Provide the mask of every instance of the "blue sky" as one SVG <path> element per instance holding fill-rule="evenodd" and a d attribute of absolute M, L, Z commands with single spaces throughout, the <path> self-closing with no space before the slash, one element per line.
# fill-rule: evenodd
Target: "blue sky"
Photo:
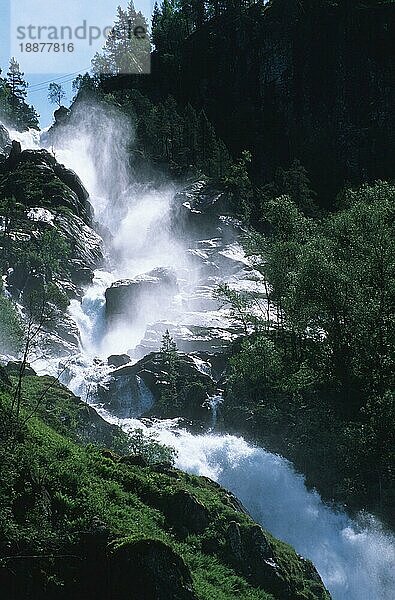
<path fill-rule="evenodd" d="M 0 0 L 0 66 L 5 74 L 10 56 L 15 55 L 19 61 L 22 69 L 29 84 L 28 101 L 33 104 L 40 115 L 41 126 L 45 127 L 51 123 L 54 108 L 47 99 L 49 81 L 56 80 L 62 84 L 67 94 L 66 106 L 72 96 L 72 80 L 78 72 L 85 72 L 89 69 L 91 57 L 102 45 L 105 37 L 101 37 L 90 45 L 87 40 L 76 44 L 73 53 L 64 52 L 56 55 L 52 52 L 47 54 L 27 53 L 20 48 L 21 38 L 17 39 L 17 27 L 26 27 L 30 24 L 48 26 L 53 25 L 60 27 L 61 25 L 73 27 L 79 26 L 86 20 L 88 28 L 95 27 L 97 32 L 111 25 L 115 18 L 117 6 L 126 7 L 127 0 L 96 0 L 94 4 L 91 0 Z M 153 0 L 134 0 L 135 7 L 148 17 L 152 14 Z"/>

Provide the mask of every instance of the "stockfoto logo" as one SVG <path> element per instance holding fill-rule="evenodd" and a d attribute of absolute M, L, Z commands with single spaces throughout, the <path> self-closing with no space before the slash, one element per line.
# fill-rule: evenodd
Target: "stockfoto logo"
<path fill-rule="evenodd" d="M 92 5 L 84 0 L 68 0 L 66 7 L 63 0 L 19 0 L 10 4 L 11 12 L 11 53 L 23 66 L 26 73 L 68 73 L 88 69 L 92 60 L 96 72 L 105 74 L 128 73 L 149 73 L 151 48 L 146 20 L 141 11 L 132 10 L 129 4 L 125 10 L 119 8 L 113 25 L 114 16 L 108 0 L 98 0 L 95 4 L 95 19 L 93 23 L 89 16 L 92 12 Z"/>
<path fill-rule="evenodd" d="M 91 47 L 94 42 L 101 39 L 104 41 L 110 38 L 122 40 L 123 39 L 131 41 L 134 37 L 137 40 L 143 40 L 147 38 L 147 30 L 141 25 L 137 25 L 133 24 L 132 20 L 128 19 L 126 31 L 121 32 L 112 26 L 108 26 L 103 29 L 95 25 L 88 25 L 88 21 L 84 20 L 81 25 L 74 28 L 68 25 L 33 25 L 31 24 L 27 26 L 21 25 L 17 27 L 17 40 L 30 41 L 62 42 L 76 40 L 86 40 Z"/>

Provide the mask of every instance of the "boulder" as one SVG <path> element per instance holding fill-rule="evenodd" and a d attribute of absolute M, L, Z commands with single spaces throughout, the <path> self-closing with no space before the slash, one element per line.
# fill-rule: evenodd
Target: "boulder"
<path fill-rule="evenodd" d="M 137 319 L 139 314 L 144 310 L 158 311 L 165 305 L 169 305 L 174 296 L 178 292 L 177 277 L 171 269 L 163 268 L 157 268 L 145 274 L 139 275 L 132 279 L 122 280 L 114 282 L 111 287 L 107 289 L 105 294 L 106 302 L 106 314 L 109 319 L 119 316 L 133 316 Z"/>
<path fill-rule="evenodd" d="M 183 417 L 200 426 L 211 426 L 212 417 L 207 399 L 214 394 L 216 389 L 215 383 L 209 375 L 199 370 L 194 359 L 182 353 L 178 353 L 177 368 L 177 376 L 180 381 L 180 392 L 177 406 L 162 401 L 163 395 L 169 384 L 169 373 L 160 352 L 152 352 L 136 363 L 132 364 L 128 355 L 115 356 L 109 357 L 109 364 L 114 365 L 125 362 L 105 376 L 96 388 L 96 401 L 106 407 L 111 413 L 120 418 L 128 418 L 147 417 L 166 418 Z"/>
<path fill-rule="evenodd" d="M 215 385 L 211 377 L 198 369 L 194 360 L 189 356 L 179 352 L 177 356 L 177 374 L 185 384 L 185 393 L 180 395 L 177 407 L 164 405 L 163 402 L 153 404 L 148 415 L 160 418 L 172 418 L 178 416 L 197 422 L 203 425 L 208 424 L 210 414 L 206 404 L 207 398 L 215 392 Z M 168 385 L 169 379 L 169 373 L 164 363 L 160 352 L 152 352 L 133 365 L 119 369 L 112 374 L 118 377 L 139 377 L 144 383 L 156 401 L 160 400 L 163 393 Z"/>
<path fill-rule="evenodd" d="M 111 597 L 120 600 L 130 600 L 134 599 L 145 600 L 197 600 L 194 592 L 191 574 L 183 559 L 169 546 L 162 541 L 151 539 L 142 540 L 127 542 L 116 549 L 113 554 L 109 571 L 110 581 Z"/>
<path fill-rule="evenodd" d="M 125 354 L 120 354 L 122 355 L 112 355 L 108 357 L 107 361 L 109 366 L 120 367 L 125 365 L 131 362 L 131 359 L 129 355 Z"/>
<path fill-rule="evenodd" d="M 205 178 L 203 178 L 191 183 L 182 190 L 176 194 L 173 205 L 172 216 L 172 221 L 173 225 L 178 231 L 182 230 L 186 237 L 195 235 L 204 231 L 205 236 L 210 236 L 215 235 L 220 224 L 218 217 L 222 214 L 228 213 L 228 204 L 225 192 L 217 188 Z"/>
<path fill-rule="evenodd" d="M 18 201 L 30 206 L 38 205 L 40 200 L 51 207 L 62 206 L 69 208 L 86 222 L 90 224 L 93 214 L 93 210 L 88 200 L 89 195 L 77 174 L 58 162 L 53 154 L 44 149 L 34 150 L 30 149 L 22 150 L 19 141 L 13 141 L 10 154 L 4 164 L 6 172 L 5 185 L 14 190 Z"/>
<path fill-rule="evenodd" d="M 60 106 L 57 110 L 54 111 L 54 117 L 55 125 L 62 125 L 66 123 L 68 118 L 70 114 L 70 110 L 64 106 Z"/>
<path fill-rule="evenodd" d="M 13 140 L 11 144 L 11 147 L 9 155 L 7 160 L 5 164 L 7 168 L 13 169 L 18 163 L 22 151 L 20 142 L 18 141 Z"/>
<path fill-rule="evenodd" d="M 88 201 L 89 195 L 87 191 L 83 185 L 79 177 L 75 172 L 70 169 L 68 169 L 63 165 L 59 163 L 55 162 L 53 167 L 55 175 L 68 187 L 76 194 L 82 205 L 83 205 Z M 89 209 L 91 210 L 91 206 L 89 205 Z"/>
<path fill-rule="evenodd" d="M 135 466 L 144 468 L 148 466 L 148 462 L 146 458 L 142 455 L 136 454 L 137 455 L 133 455 L 125 456 L 121 457 L 119 463 L 124 464 L 131 466 Z"/>
<path fill-rule="evenodd" d="M 20 372 L 22 366 L 22 362 L 20 361 L 9 361 L 5 367 L 4 368 L 6 372 L 7 375 L 14 376 L 18 376 Z M 29 364 L 26 364 L 24 368 L 24 375 L 27 376 L 34 376 L 37 374 Z"/>
<path fill-rule="evenodd" d="M 255 586 L 261 587 L 282 600 L 294 600 L 295 596 L 294 584 L 282 564 L 268 536 L 258 524 L 244 525 L 232 521 L 228 525 L 225 536 L 226 540 L 225 557 L 226 561 Z M 310 561 L 300 559 L 297 565 L 300 579 L 310 580 L 315 592 L 314 597 L 318 600 L 325 600 L 329 597 L 316 570 Z"/>
<path fill-rule="evenodd" d="M 96 398 L 98 402 L 106 406 L 107 409 L 120 418 L 135 418 L 145 416 L 151 409 L 154 402 L 154 398 L 142 379 L 138 375 L 131 366 L 124 366 L 115 370 L 103 381 L 97 387 L 96 394 Z"/>
<path fill-rule="evenodd" d="M 165 497 L 161 506 L 161 510 L 165 515 L 169 524 L 181 537 L 185 537 L 190 534 L 201 534 L 209 526 L 210 520 L 210 514 L 206 507 L 200 502 L 190 493 L 184 490 L 180 490 L 174 494 Z"/>

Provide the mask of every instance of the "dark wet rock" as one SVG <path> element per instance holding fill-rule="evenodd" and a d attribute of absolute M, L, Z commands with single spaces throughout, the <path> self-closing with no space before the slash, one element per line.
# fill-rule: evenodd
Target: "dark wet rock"
<path fill-rule="evenodd" d="M 165 515 L 169 524 L 177 533 L 183 537 L 190 534 L 200 534 L 209 526 L 210 520 L 209 510 L 190 493 L 184 490 L 180 490 L 174 494 L 165 497 L 161 506 L 161 510 Z"/>
<path fill-rule="evenodd" d="M 32 295 L 36 292 L 40 292 L 44 286 L 45 279 L 43 275 L 39 273 L 34 273 L 28 272 L 25 280 L 22 287 L 18 288 L 22 293 L 23 297 L 22 299 L 26 305 L 30 305 Z M 13 284 L 12 276 L 10 279 L 12 286 Z M 17 273 L 17 270 L 13 272 Z"/>
<path fill-rule="evenodd" d="M 24 164 L 25 163 L 30 163 L 39 166 L 45 165 L 50 167 L 54 167 L 57 161 L 54 155 L 47 150 L 43 149 L 24 149 L 26 150 L 16 152 L 18 159 L 18 163 Z M 15 142 L 20 146 L 19 142 Z"/>
<path fill-rule="evenodd" d="M 73 171 L 67 168 L 63 165 L 58 163 L 54 163 L 53 167 L 55 175 L 68 187 L 75 193 L 80 202 L 82 206 L 84 206 L 89 218 L 91 218 L 93 213 L 91 206 L 87 202 L 89 195 L 87 191 L 83 185 L 78 175 Z"/>
<path fill-rule="evenodd" d="M 71 272 L 73 283 L 77 286 L 87 286 L 91 284 L 93 280 L 93 273 L 92 269 L 87 266 L 81 259 L 75 258 L 70 260 Z M 102 260 L 98 261 L 98 266 L 101 261 Z"/>
<path fill-rule="evenodd" d="M 203 369 L 205 364 L 207 369 L 207 373 L 214 381 L 218 382 L 222 380 L 226 372 L 228 365 L 228 355 L 226 351 L 218 353 L 212 352 L 198 351 L 190 352 L 189 356 L 194 360 L 201 361 L 201 365 L 200 368 Z"/>
<path fill-rule="evenodd" d="M 192 578 L 188 568 L 183 560 L 170 546 L 158 540 L 147 539 L 126 543 L 116 549 L 112 557 L 109 573 L 111 580 L 111 597 L 120 600 L 128 600 L 132 599 L 147 600 L 196 600 L 196 596 L 193 590 Z"/>
<path fill-rule="evenodd" d="M 153 465 L 150 465 L 150 467 L 151 471 L 162 474 L 164 474 L 170 477 L 175 479 L 179 479 L 180 478 L 179 471 L 173 467 L 171 463 L 165 462 L 161 462 L 163 463 L 157 463 Z"/>
<path fill-rule="evenodd" d="M 120 354 L 122 355 L 112 355 L 108 357 L 107 361 L 109 366 L 120 367 L 125 365 L 131 362 L 131 359 L 129 355 L 125 354 Z"/>
<path fill-rule="evenodd" d="M 234 521 L 229 523 L 226 532 L 226 547 L 224 557 L 237 571 L 248 579 L 252 584 L 271 591 L 275 596 L 284 600 L 294 600 L 295 596 L 294 584 L 283 566 L 267 533 L 258 524 L 248 525 L 241 525 Z M 316 594 L 314 598 L 327 600 L 328 596 L 319 576 L 311 562 L 301 559 L 297 566 L 300 577 L 312 582 Z M 316 587 L 313 582 L 317 582 Z"/>
<path fill-rule="evenodd" d="M 226 533 L 226 547 L 228 554 L 228 560 L 238 571 L 249 579 L 254 585 L 258 585 L 274 591 L 282 598 L 292 600 L 292 592 L 278 564 L 275 562 L 274 553 L 268 538 L 261 527 L 257 525 L 249 526 L 241 526 L 235 522 L 231 522 L 228 526 Z"/>
<path fill-rule="evenodd" d="M 70 110 L 64 106 L 60 106 L 57 110 L 54 111 L 54 115 L 55 125 L 62 125 L 66 123 L 70 114 Z"/>
<path fill-rule="evenodd" d="M 21 371 L 22 363 L 21 361 L 9 361 L 5 367 L 5 372 L 6 370 L 7 375 L 14 376 L 18 376 Z M 26 364 L 24 368 L 24 375 L 27 376 L 34 376 L 37 374 L 36 373 L 32 367 L 28 364 Z"/>
<path fill-rule="evenodd" d="M 180 416 L 203 424 L 207 422 L 209 414 L 206 404 L 207 398 L 213 394 L 215 390 L 214 382 L 209 375 L 200 371 L 191 357 L 182 353 L 178 353 L 176 370 L 181 389 L 178 401 L 180 405 L 176 408 L 164 404 L 160 401 L 169 384 L 169 373 L 160 352 L 152 352 L 132 366 L 116 371 L 120 375 L 125 374 L 129 376 L 134 375 L 141 378 L 156 400 L 149 413 L 153 417 L 163 418 Z"/>
<path fill-rule="evenodd" d="M 57 214 L 55 220 L 55 225 L 59 231 L 69 244 L 72 252 L 70 263 L 72 278 L 76 285 L 91 281 L 93 276 L 93 270 L 101 266 L 103 262 L 103 240 L 96 232 L 79 217 L 71 213 Z"/>
<path fill-rule="evenodd" d="M 6 128 L 0 123 L 0 154 L 3 154 L 4 156 L 8 156 L 11 149 L 11 140 L 8 132 Z"/>
<path fill-rule="evenodd" d="M 5 164 L 7 168 L 12 169 L 17 165 L 21 155 L 22 151 L 20 142 L 18 141 L 13 140 L 11 144 L 11 147 L 9 155 L 7 160 Z"/>
<path fill-rule="evenodd" d="M 139 376 L 139 373 L 134 370 L 132 366 L 124 366 L 115 370 L 104 380 L 97 386 L 96 395 L 97 401 L 104 406 L 114 414 L 120 418 L 125 418 L 140 417 L 148 414 L 154 402 L 154 398 L 151 392 L 144 382 Z"/>
<path fill-rule="evenodd" d="M 108 459 L 112 461 L 113 462 L 118 462 L 120 459 L 120 457 L 111 450 L 106 448 L 102 450 L 101 449 L 101 454 L 103 457 Z"/>
<path fill-rule="evenodd" d="M 22 151 L 19 142 L 13 140 L 10 155 L 3 165 L 5 175 L 2 184 L 3 191 L 13 190 L 13 194 L 19 202 L 29 207 L 34 206 L 45 206 L 49 208 L 65 207 L 71 210 L 75 214 L 79 216 L 87 223 L 91 222 L 93 211 L 88 199 L 88 194 L 77 174 L 58 163 L 54 155 L 44 149 L 35 150 L 27 149 Z"/>
<path fill-rule="evenodd" d="M 145 457 L 137 454 L 138 455 L 133 455 L 125 456 L 121 457 L 120 461 L 118 462 L 131 466 L 143 467 L 141 468 L 147 467 L 149 463 Z"/>
<path fill-rule="evenodd" d="M 157 268 L 147 273 L 137 276 L 132 279 L 122 280 L 114 282 L 111 287 L 107 289 L 105 294 L 106 300 L 106 313 L 109 319 L 119 316 L 131 316 L 136 320 L 141 311 L 152 310 L 160 311 L 165 306 L 169 305 L 174 295 L 178 292 L 177 277 L 171 269 L 163 268 Z"/>
<path fill-rule="evenodd" d="M 143 417 L 171 418 L 179 416 L 198 424 L 210 426 L 211 412 L 207 401 L 215 392 L 216 387 L 214 382 L 208 374 L 199 370 L 194 359 L 184 353 L 177 353 L 177 385 L 179 389 L 177 408 L 173 405 L 162 402 L 163 397 L 169 386 L 169 372 L 160 352 L 152 352 L 134 364 L 125 364 L 115 369 L 100 382 L 96 390 L 96 400 L 118 417 L 122 418 Z"/>
<path fill-rule="evenodd" d="M 228 212 L 228 203 L 225 192 L 217 188 L 205 178 L 193 182 L 176 194 L 173 208 L 172 219 L 174 227 L 185 232 L 186 237 L 204 230 L 205 235 L 215 235 L 219 225 L 218 216 Z"/>

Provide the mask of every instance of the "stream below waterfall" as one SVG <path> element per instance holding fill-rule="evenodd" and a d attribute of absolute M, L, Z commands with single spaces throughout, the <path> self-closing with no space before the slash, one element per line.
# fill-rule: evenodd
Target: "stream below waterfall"
<path fill-rule="evenodd" d="M 182 232 L 177 237 L 169 226 L 173 200 L 177 190 L 171 182 L 158 185 L 138 185 L 131 180 L 127 162 L 127 122 L 93 107 L 74 115 L 74 119 L 51 144 L 57 160 L 77 172 L 90 194 L 97 223 L 112 234 L 107 239 L 105 267 L 97 272 L 82 301 L 73 300 L 69 310 L 80 332 L 81 346 L 79 354 L 70 358 L 70 374 L 66 382 L 74 392 L 89 400 L 88 387 L 108 375 L 110 368 L 95 357 L 105 360 L 111 354 L 129 353 L 135 361 L 153 349 L 159 349 L 162 333 L 168 328 L 184 351 L 220 349 L 240 334 L 236 324 L 231 322 L 226 310 L 213 301 L 212 292 L 219 283 L 225 281 L 237 289 L 259 289 L 263 284 L 246 259 L 237 238 L 238 226 L 224 219 L 216 229 L 197 239 Z M 148 422 L 137 418 L 121 419 L 100 405 L 95 405 L 101 416 L 127 430 L 136 427 L 156 433 L 160 441 L 175 448 L 178 454 L 175 465 L 185 471 L 209 477 L 230 490 L 238 497 L 255 520 L 277 537 L 289 543 L 302 555 L 312 560 L 334 600 L 391 600 L 395 593 L 395 540 L 373 517 L 366 515 L 354 520 L 324 504 L 316 492 L 307 490 L 303 476 L 295 472 L 291 464 L 281 457 L 249 444 L 243 438 L 215 434 L 215 418 L 221 397 L 212 398 L 212 428 L 206 435 L 195 435 L 181 428 L 177 420 Z M 180 289 L 172 304 L 154 312 L 150 303 L 139 313 L 137 321 L 132 319 L 118 322 L 111 328 L 105 326 L 105 291 L 114 281 L 140 275 L 158 267 L 172 268 L 177 274 Z M 46 144 L 44 133 L 41 143 L 38 136 L 11 132 L 11 138 L 20 140 L 24 148 L 36 148 Z M 40 372 L 54 372 L 59 359 L 54 358 L 40 365 Z M 147 390 L 141 390 L 145 403 L 152 401 Z"/>

